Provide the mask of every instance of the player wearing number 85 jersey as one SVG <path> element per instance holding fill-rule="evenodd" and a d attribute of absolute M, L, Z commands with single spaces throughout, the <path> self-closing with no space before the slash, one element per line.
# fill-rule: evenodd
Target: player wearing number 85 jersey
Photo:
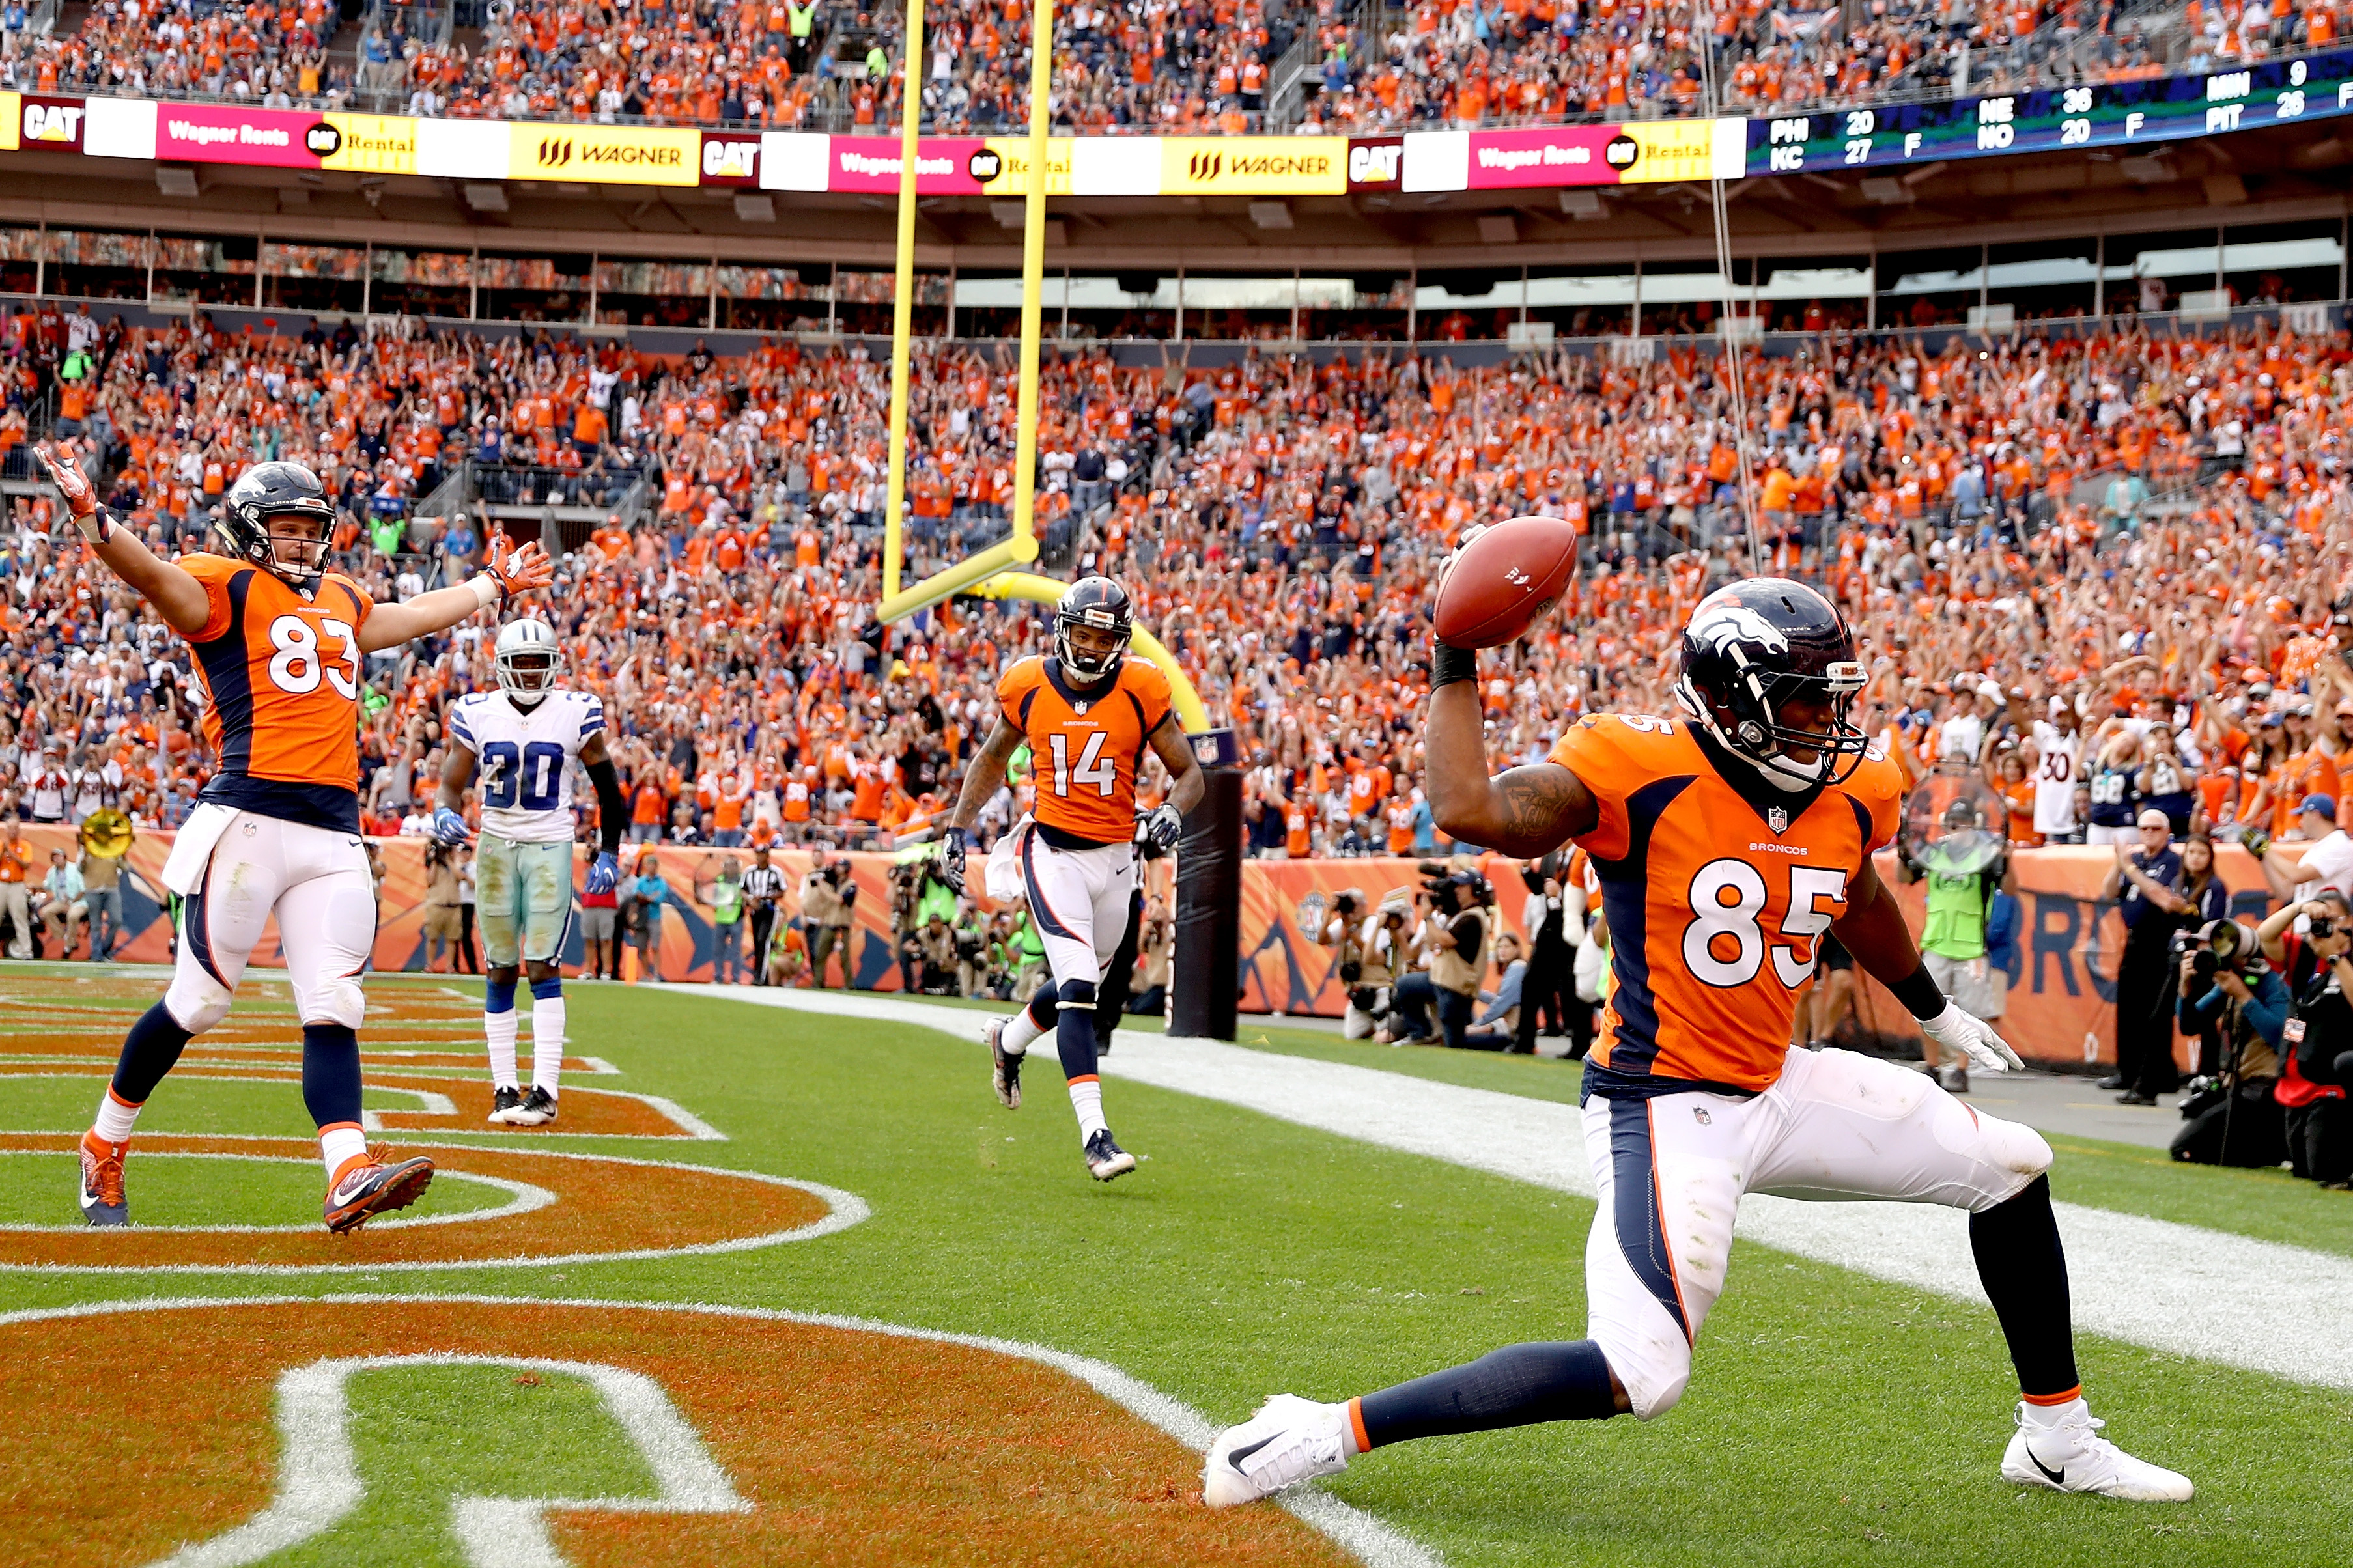
<path fill-rule="evenodd" d="M 450 746 L 439 784 L 433 836 L 447 845 L 464 842 L 463 791 L 479 778 L 482 829 L 476 861 L 477 904 L 486 961 L 484 1026 L 494 1088 L 491 1122 L 534 1127 L 556 1120 L 566 1017 L 559 963 L 573 911 L 572 763 L 577 756 L 596 787 L 603 848 L 590 872 L 592 892 L 609 891 L 618 873 L 616 854 L 626 814 L 616 768 L 606 752 L 602 701 L 588 693 L 556 689 L 562 658 L 554 628 L 539 620 L 517 620 L 501 628 L 493 651 L 499 690 L 469 694 L 448 710 Z M 533 1085 L 526 1096 L 517 1079 L 515 990 L 527 970 L 533 1002 Z"/>
<path fill-rule="evenodd" d="M 999 680 L 997 721 L 966 777 L 947 832 L 942 870 L 961 891 L 965 835 L 1004 780 L 1007 763 L 1024 742 L 1032 752 L 1037 805 L 992 856 L 992 877 L 1015 878 L 1044 944 L 1053 978 L 1019 1015 L 990 1021 L 987 1030 L 997 1093 L 1008 1108 L 1018 1107 L 1020 1065 L 1032 1040 L 1053 1028 L 1090 1173 L 1106 1182 L 1134 1168 L 1134 1159 L 1113 1141 L 1103 1116 L 1093 1018 L 1097 988 L 1127 929 L 1134 888 L 1136 773 L 1149 746 L 1175 780 L 1168 800 L 1144 825 L 1163 847 L 1174 847 L 1184 813 L 1199 800 L 1205 782 L 1173 715 L 1170 683 L 1154 665 L 1125 657 L 1134 625 L 1128 595 L 1110 578 L 1089 577 L 1072 585 L 1058 603 L 1055 654 L 1018 660 Z"/>
<path fill-rule="evenodd" d="M 1849 717 L 1865 675 L 1842 617 L 1820 594 L 1790 580 L 1757 579 L 1723 588 L 1698 605 L 1683 637 L 1678 719 L 1589 717 L 1574 725 L 1545 763 L 1488 777 L 1473 652 L 1435 647 L 1425 774 L 1438 825 L 1458 839 L 1522 858 L 1545 854 L 1572 837 L 1591 859 L 1610 937 L 1611 973 L 1602 1036 L 1584 1068 L 1582 1124 L 1598 1203 L 1585 1256 L 1588 1338 L 1517 1346 L 1342 1404 L 1280 1397 L 1210 1447 L 1204 1491 L 1212 1505 L 1249 1500 L 1386 1443 L 1556 1420 L 1662 1415 L 1684 1393 L 1698 1332 L 1724 1285 L 1740 1200 L 1753 1191 L 1807 1200 L 1890 1199 L 1965 1208 L 1979 1278 L 2002 1327 L 2022 1392 L 2000 1474 L 2014 1483 L 2146 1500 L 2186 1500 L 2188 1479 L 2131 1457 L 2097 1434 L 2075 1373 L 2064 1259 L 2045 1174 L 2052 1155 L 2037 1132 L 1975 1111 L 1908 1067 L 1839 1050 L 1788 1047 L 1796 996 L 1830 931 L 1912 1011 L 1930 1036 L 1986 1071 L 2021 1065 L 1997 1034 L 1944 999 L 1870 858 L 1897 833 L 1902 779 Z"/>
<path fill-rule="evenodd" d="M 375 937 L 373 885 L 358 826 L 356 742 L 363 656 L 446 628 L 515 594 L 546 586 L 551 574 L 536 544 L 508 558 L 501 546 L 489 571 L 467 584 L 379 606 L 347 578 L 322 570 L 333 510 L 316 476 L 297 463 L 260 463 L 236 479 L 215 524 L 227 550 L 164 562 L 108 516 L 69 443 L 39 456 L 92 551 L 191 643 L 207 700 L 204 727 L 218 766 L 175 841 L 161 879 L 182 899 L 175 974 L 164 998 L 132 1026 L 91 1130 L 82 1137 L 81 1210 L 93 1226 L 128 1223 L 122 1165 L 136 1115 L 191 1039 L 225 1017 L 253 948 L 274 915 L 302 1027 L 304 1101 L 319 1129 L 328 1187 L 322 1217 L 341 1232 L 413 1202 L 433 1176 L 430 1160 L 385 1161 L 368 1151 L 362 1127 L 358 1027 L 365 1007 L 359 980 Z"/>

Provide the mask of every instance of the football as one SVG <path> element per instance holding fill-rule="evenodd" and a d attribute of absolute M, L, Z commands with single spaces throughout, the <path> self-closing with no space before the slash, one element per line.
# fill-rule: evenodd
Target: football
<path fill-rule="evenodd" d="M 1434 629 L 1440 641 L 1461 648 L 1483 648 L 1506 645 L 1519 638 L 1557 602 L 1577 566 L 1578 535 L 1573 524 L 1551 516 L 1525 516 L 1470 530 L 1449 560 L 1439 584 Z"/>

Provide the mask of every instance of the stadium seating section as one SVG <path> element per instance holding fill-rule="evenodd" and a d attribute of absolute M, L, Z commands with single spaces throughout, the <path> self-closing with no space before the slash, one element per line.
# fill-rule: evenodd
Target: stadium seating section
<path fill-rule="evenodd" d="M 2212 816 L 2284 808 L 2260 782 L 2288 757 L 2274 695 L 2309 677 L 2322 730 L 2334 737 L 2332 608 L 2344 588 L 2349 344 L 2261 327 L 2180 338 L 2129 327 L 1981 349 L 1957 333 L 1824 339 L 1748 365 L 1746 472 L 1721 359 L 1685 346 L 1640 366 L 1555 352 L 1476 371 L 1394 348 L 1327 363 L 1256 356 L 1175 383 L 1086 350 L 1048 361 L 1039 521 L 1050 571 L 1122 574 L 1250 759 L 1250 830 L 1259 849 L 1349 854 L 1429 843 L 1409 723 L 1425 680 L 1428 588 L 1448 548 L 1477 521 L 1544 510 L 1584 523 L 1589 571 L 1540 638 L 1493 667 L 1487 693 L 1499 752 L 1531 760 L 1582 710 L 1665 710 L 1673 629 L 1710 583 L 1753 564 L 1744 506 L 1757 508 L 1758 563 L 1820 574 L 1859 622 L 1874 671 L 1871 726 L 1933 757 L 1933 724 L 1990 682 L 2036 701 L 2070 689 L 2146 711 L 2205 694 Z M 43 311 L 7 318 L 6 472 L 20 475 L 29 437 L 75 436 L 99 450 L 113 507 L 165 548 L 193 549 L 242 465 L 274 457 L 314 464 L 338 498 L 337 560 L 378 597 L 401 597 L 470 571 L 496 513 L 572 551 L 555 614 L 574 679 L 605 693 L 640 837 L 762 834 L 862 844 L 920 827 L 946 797 L 1006 662 L 1043 644 L 1034 610 L 957 603 L 886 643 L 876 626 L 885 374 L 865 353 L 772 342 L 736 359 L 520 337 L 228 334 L 204 323 L 137 330 Z M 48 816 L 114 799 L 150 823 L 175 824 L 206 774 L 185 649 L 91 562 L 44 499 L 19 492 L 7 541 L 0 813 Z M 929 571 L 1003 535 L 1012 485 L 1011 377 L 995 356 L 964 349 L 917 357 L 909 572 Z M 490 678 L 487 644 L 471 631 L 377 663 L 364 743 L 371 825 L 415 832 L 438 764 L 438 709 Z"/>
<path fill-rule="evenodd" d="M 1056 124 L 1082 133 L 1352 132 L 1721 112 L 1757 114 L 2216 68 L 2336 42 L 2341 7 L 2304 0 L 2211 5 L 2205 0 L 1877 0 L 1846 6 L 1757 0 L 1699 8 L 1619 0 L 1431 0 L 1395 6 L 1335 0 L 1084 0 L 1057 9 Z M 902 7 L 864 10 L 824 0 L 673 0 L 628 7 L 582 2 L 520 7 L 509 0 L 371 5 L 352 24 L 327 0 L 237 5 L 202 0 L 105 0 L 65 6 L 47 37 L 21 26 L 5 37 L 5 84 L 26 90 L 109 92 L 436 114 L 882 132 L 899 121 L 906 26 Z M 987 133 L 1027 124 L 1029 6 L 1020 0 L 940 0 L 929 7 L 921 92 L 929 130 Z"/>

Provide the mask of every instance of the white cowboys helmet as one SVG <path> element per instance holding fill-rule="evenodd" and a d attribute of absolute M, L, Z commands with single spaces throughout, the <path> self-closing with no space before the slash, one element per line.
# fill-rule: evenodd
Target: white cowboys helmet
<path fill-rule="evenodd" d="M 519 619 L 503 626 L 496 640 L 494 658 L 499 683 L 511 700 L 525 706 L 534 705 L 554 689 L 561 669 L 562 658 L 557 636 L 546 622 L 535 619 Z"/>

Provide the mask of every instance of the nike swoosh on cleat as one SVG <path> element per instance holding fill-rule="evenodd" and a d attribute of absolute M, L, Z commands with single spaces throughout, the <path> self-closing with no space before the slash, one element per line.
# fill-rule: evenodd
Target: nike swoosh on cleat
<path fill-rule="evenodd" d="M 1241 1469 L 1241 1461 L 1273 1442 L 1278 1433 L 1243 1448 L 1229 1450 L 1227 1462 L 1239 1473 Z"/>
<path fill-rule="evenodd" d="M 2031 1462 L 2039 1472 L 2055 1487 L 2064 1486 L 2064 1468 L 2055 1470 L 2042 1465 L 2028 1445 L 2027 1449 Z"/>

